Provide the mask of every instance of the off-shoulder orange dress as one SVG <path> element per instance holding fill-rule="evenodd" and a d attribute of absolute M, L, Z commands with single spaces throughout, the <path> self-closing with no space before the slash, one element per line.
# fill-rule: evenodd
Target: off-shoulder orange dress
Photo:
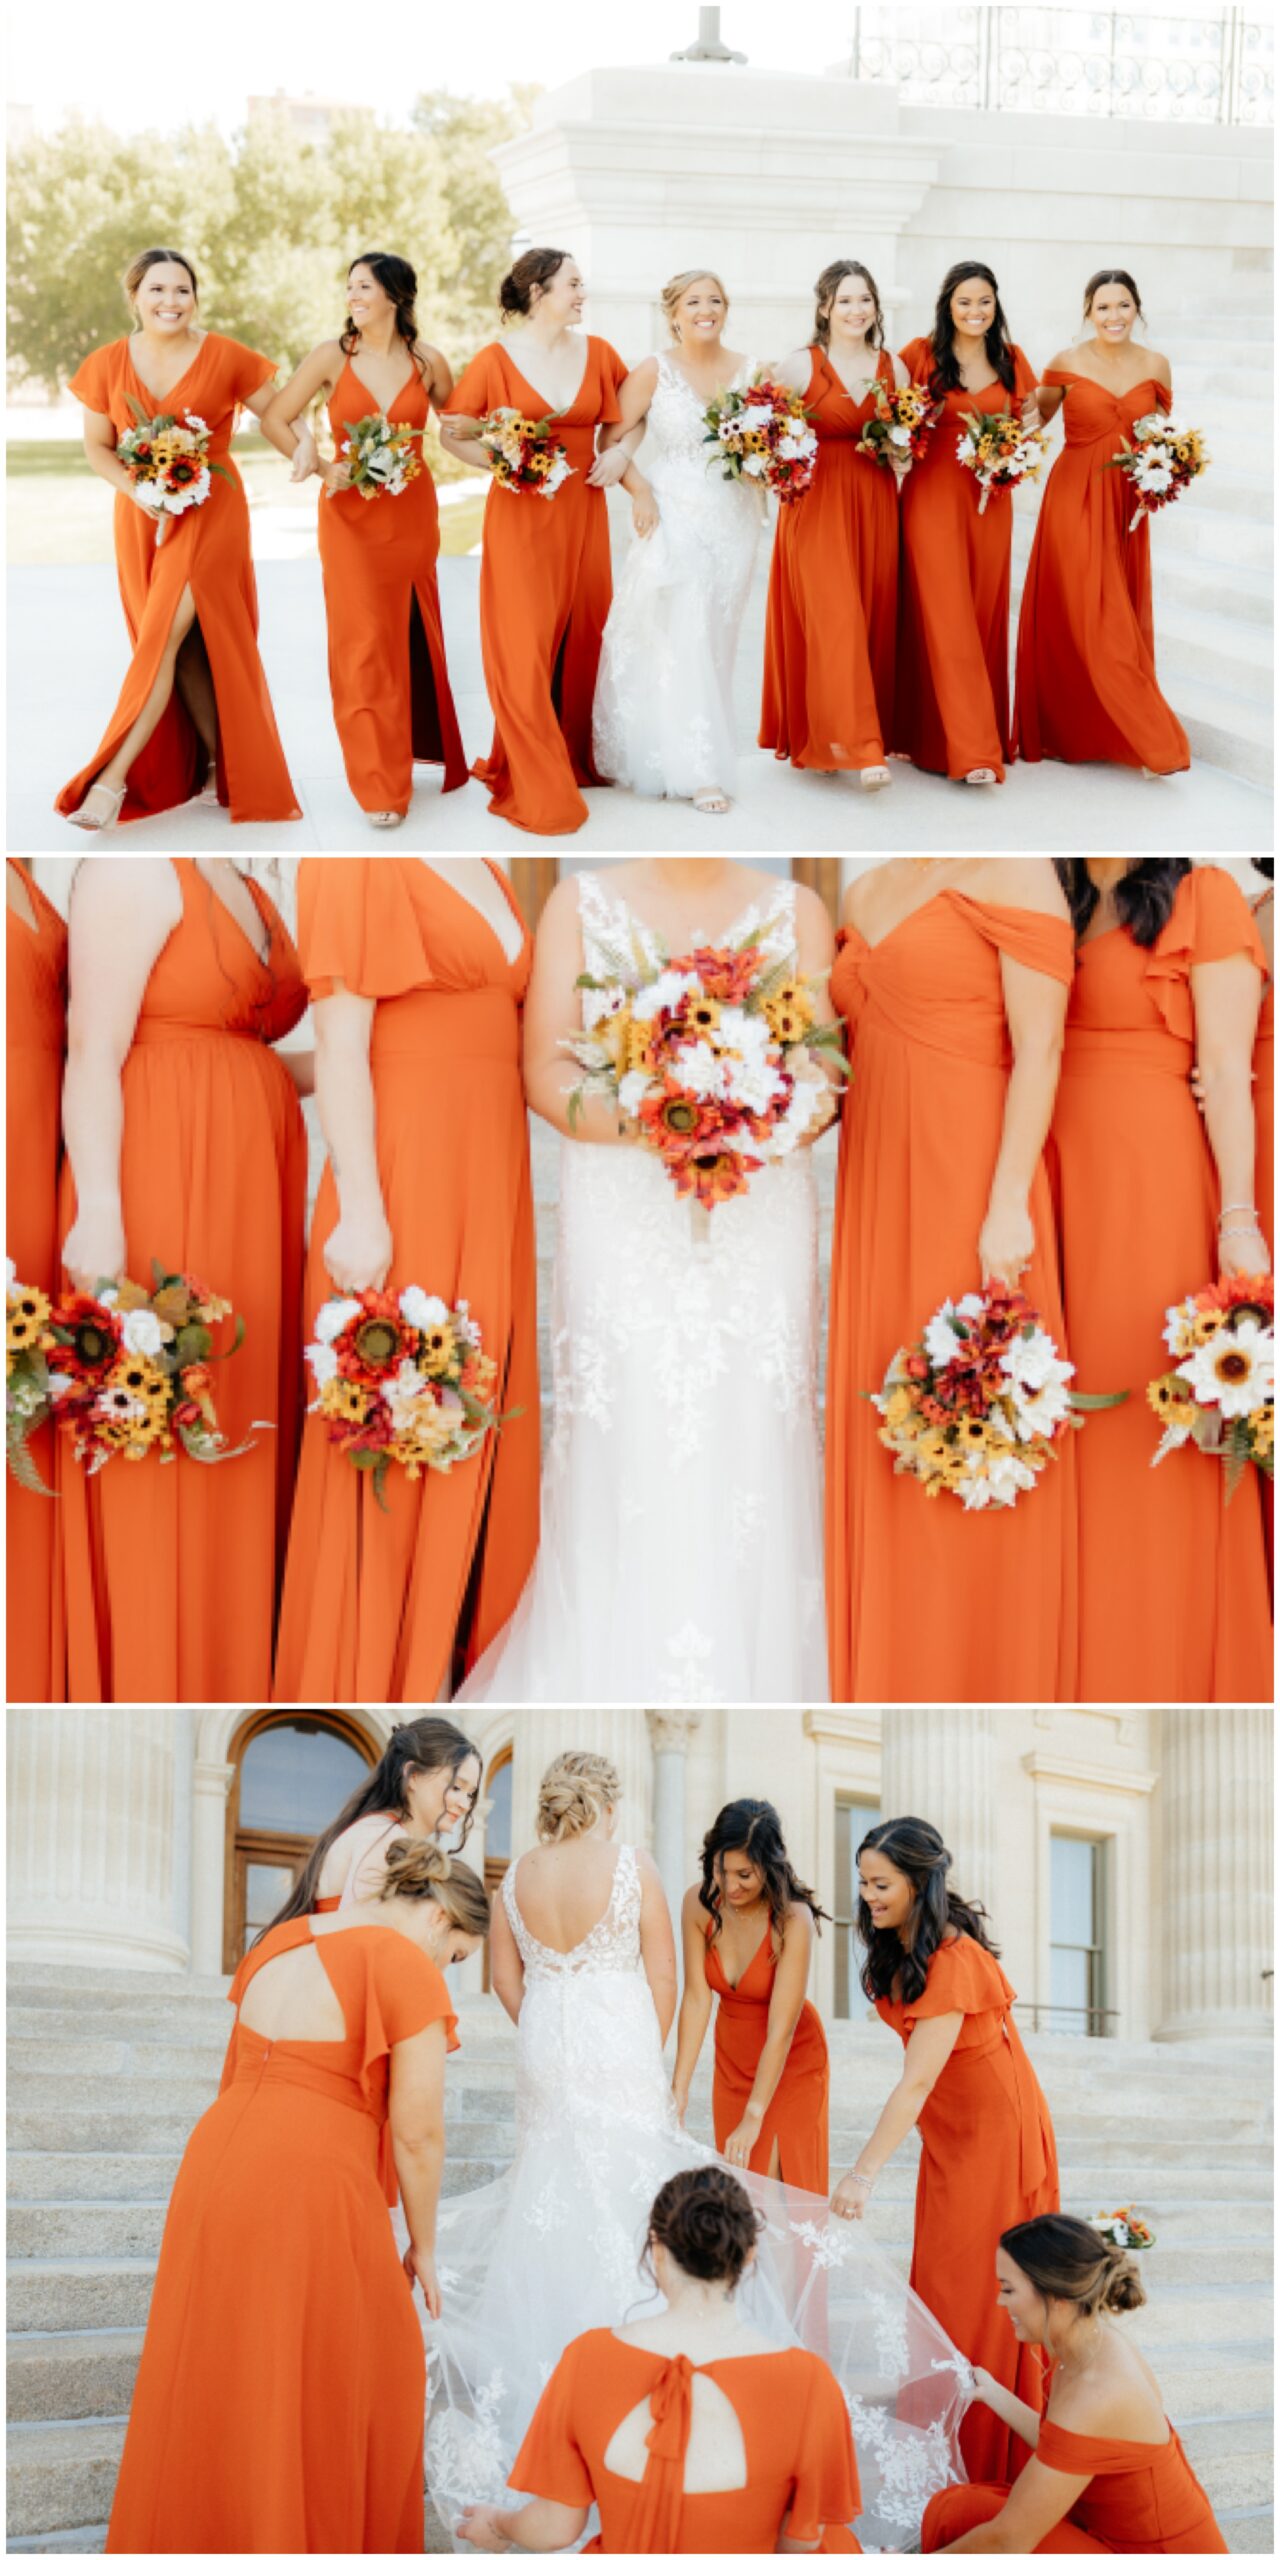
<path fill-rule="evenodd" d="M 1116 762 L 1164 773 L 1187 769 L 1191 758 L 1185 732 L 1158 688 L 1155 663 L 1148 517 L 1131 530 L 1134 495 L 1126 474 L 1106 466 L 1123 450 L 1137 418 L 1172 407 L 1165 387 L 1149 379 L 1119 397 L 1082 374 L 1050 368 L 1044 381 L 1064 387 L 1064 447 L 1052 466 L 1041 502 L 1019 613 L 1014 718 L 1014 752 L 1026 761 Z"/>
<path fill-rule="evenodd" d="M 803 500 L 779 507 L 768 594 L 760 745 L 798 766 L 822 770 L 859 770 L 883 764 L 892 729 L 899 551 L 899 498 L 892 472 L 857 451 L 857 440 L 874 411 L 874 394 L 855 403 L 821 348 L 814 345 L 806 404 L 820 446 L 813 481 Z M 890 390 L 894 382 L 892 358 L 880 352 L 877 377 Z"/>
<path fill-rule="evenodd" d="M 256 1973 L 275 1956 L 312 1941 L 344 2014 L 345 2039 L 268 2041 L 236 2019 L 218 2097 L 191 2134 L 171 2197 L 107 2541 L 111 2553 L 422 2552 L 424 2527 L 425 2358 L 421 2331 L 387 2212 L 389 2058 L 394 2047 L 439 2020 L 456 2050 L 456 2021 L 442 1976 L 427 1954 L 391 1929 L 376 1926 L 317 1933 L 305 1917 L 275 1927 L 241 1962 L 228 1995 L 238 2006 Z"/>
<path fill-rule="evenodd" d="M 296 1457 L 301 1385 L 298 1352 L 306 1181 L 306 1134 L 293 1080 L 272 1047 L 299 1019 L 307 1001 L 292 940 L 269 898 L 251 883 L 263 930 L 264 960 L 191 859 L 175 859 L 184 909 L 150 976 L 122 1076 L 124 1110 L 121 1189 L 129 1275 L 148 1282 L 154 1260 L 197 1277 L 246 1319 L 240 1351 L 213 1366 L 213 1400 L 229 1446 L 251 1437 L 254 1447 L 217 1465 L 114 1458 L 89 1481 L 60 1434 L 58 1453 L 67 1698 L 81 1701 L 260 1702 L 269 1697 L 272 1632 Z M 69 1163 L 63 1171 L 60 1238 L 74 1222 L 76 1193 Z M 215 1349 L 232 1338 L 229 1322 L 215 1335 Z"/>
<path fill-rule="evenodd" d="M 787 2185 L 826 2196 L 828 2189 L 829 2059 L 825 2035 L 816 2008 L 804 2002 L 779 2084 L 766 2112 L 747 2166 L 761 2175 L 768 2174 L 776 2141 L 781 2179 Z M 718 1945 L 708 1927 L 705 1966 L 707 1986 L 717 1997 L 712 2105 L 716 2147 L 720 2151 L 742 2120 L 767 2036 L 776 1961 L 769 1927 L 740 1980 L 731 1986 L 724 1972 Z"/>
<path fill-rule="evenodd" d="M 943 890 L 871 947 L 856 929 L 845 934 L 831 981 L 832 1001 L 849 1022 L 853 1079 L 844 1103 L 833 1244 L 827 1424 L 827 1588 L 832 1698 L 838 1701 L 1051 1701 L 1067 1697 L 1075 1656 L 1074 1434 L 1032 1492 L 1008 1509 L 972 1515 L 949 1493 L 931 1499 L 913 1479 L 896 1475 L 868 1395 L 879 1390 L 895 1350 L 915 1340 L 940 1303 L 981 1285 L 977 1246 L 1000 1145 L 1011 1056 L 1000 968 L 1001 952 L 1067 985 L 1073 974 L 1072 932 L 1065 921 Z M 1023 1286 L 1057 1344 L 1065 1345 L 1056 1231 L 1048 1179 L 1042 1164 L 1031 1185 L 1034 1255 Z"/>
<path fill-rule="evenodd" d="M 520 1051 L 520 1010 L 533 955 L 527 931 L 514 962 L 480 913 L 420 858 L 303 861 L 299 873 L 299 943 L 311 996 L 323 999 L 337 982 L 376 1002 L 370 1049 L 380 1182 L 395 1249 L 387 1288 L 418 1286 L 452 1304 L 465 1297 L 498 1369 L 497 1406 L 520 1412 L 467 1463 L 411 1481 L 393 1467 L 379 1508 L 369 1479 L 331 1445 L 319 1414 L 306 1422 L 281 1616 L 275 1691 L 277 1701 L 422 1701 L 437 1698 L 461 1634 L 469 1661 L 499 1634 L 532 1566 L 538 1535 L 539 1448 L 532 1195 Z M 322 1256 L 339 1214 L 332 1164 L 322 1177 L 312 1222 L 305 1302 L 308 1338 L 319 1306 L 335 1292 Z M 490 866 L 519 918 L 503 872 Z"/>
<path fill-rule="evenodd" d="M 577 2508 L 598 2506 L 601 2531 L 585 2548 L 606 2553 L 773 2552 L 785 2517 L 790 2537 L 806 2542 L 834 2527 L 839 2536 L 821 2547 L 860 2551 L 848 2530 L 861 2505 L 861 2492 L 848 2412 L 836 2379 L 819 2357 L 802 2348 L 693 2364 L 685 2357 L 664 2358 L 601 2328 L 585 2332 L 568 2347 L 547 2383 L 509 2478 L 511 2488 Z M 730 2404 L 741 2427 L 747 2470 L 746 2486 L 730 2491 L 686 2493 L 682 2485 L 695 2371 L 705 2374 Z M 622 2420 L 645 2398 L 653 2419 L 643 2480 L 628 2481 L 606 2466 L 605 2454 Z"/>
<path fill-rule="evenodd" d="M 1169 2552 L 1222 2553 L 1228 2550 L 1204 2490 L 1192 2470 L 1176 2431 L 1161 2446 L 1077 2434 L 1044 2418 L 1034 2458 L 1048 2469 L 1089 2481 L 1061 2524 L 1033 2547 L 1042 2552 Z M 940 2550 L 1001 2513 L 1011 2492 L 1007 2485 L 977 2482 L 936 2492 L 925 2509 L 921 2546 L 926 2553 Z"/>
<path fill-rule="evenodd" d="M 468 773 L 447 671 L 436 570 L 440 544 L 439 513 L 433 477 L 425 466 L 398 496 L 367 500 L 354 490 L 319 497 L 318 534 L 325 593 L 331 695 L 349 786 L 363 811 L 408 810 L 414 761 L 441 765 L 445 793 L 466 784 Z M 327 404 L 337 454 L 352 422 L 381 410 L 348 359 Z M 386 413 L 394 425 L 425 430 L 430 416 L 427 394 L 416 367 Z"/>
<path fill-rule="evenodd" d="M 1129 1389 L 1129 1402 L 1100 1416 L 1078 1436 L 1079 1655 L 1071 1685 L 1061 1693 L 1085 1701 L 1261 1702 L 1272 1695 L 1271 1643 L 1258 1479 L 1251 1468 L 1226 1506 L 1220 1466 L 1191 1447 L 1175 1451 L 1152 1469 L 1161 1431 L 1145 1390 L 1171 1363 L 1163 1337 L 1166 1308 L 1217 1278 L 1218 1178 L 1188 1079 L 1196 1051 L 1191 969 L 1244 951 L 1263 969 L 1265 956 L 1246 900 L 1225 871 L 1197 864 L 1179 882 L 1170 919 L 1153 947 L 1143 950 L 1123 927 L 1081 942 L 1050 1148 L 1059 1201 L 1069 1350 L 1083 1391 Z"/>
<path fill-rule="evenodd" d="M 1274 1197 L 1274 976 L 1268 974 L 1260 1012 L 1254 1054 L 1254 1103 L 1257 1131 L 1256 1166 L 1256 1201 L 1260 1223 L 1275 1260 Z M 1254 913 L 1271 901 L 1273 893 L 1269 888 L 1255 904 Z"/>
<path fill-rule="evenodd" d="M 164 406 L 178 416 L 190 408 L 211 430 L 210 455 L 230 477 L 214 472 L 207 501 L 166 522 L 164 541 L 157 547 L 151 520 L 124 494 L 115 499 L 114 534 L 119 584 L 133 655 L 115 711 L 92 758 L 59 794 L 55 806 L 66 815 L 78 809 L 96 777 L 125 737 L 151 693 L 178 603 L 190 587 L 212 677 L 218 716 L 217 796 L 234 821 L 291 820 L 301 816 L 279 738 L 257 642 L 258 612 L 246 499 L 230 447 L 238 406 L 274 377 L 272 361 L 233 340 L 210 331 Z M 155 731 L 130 768 L 121 820 L 139 818 L 180 805 L 201 786 L 203 757 L 199 736 L 175 688 Z M 88 410 L 110 418 L 118 434 L 137 425 L 131 397 L 151 416 L 160 406 L 133 369 L 127 338 L 90 354 L 68 385 Z"/>
<path fill-rule="evenodd" d="M 894 745 L 919 767 L 955 778 L 986 767 L 1001 781 L 1010 751 L 1009 634 L 1012 497 L 1008 488 L 992 492 L 982 513 L 976 477 L 956 456 L 967 412 L 1019 411 L 1037 376 L 1020 348 L 1014 347 L 1014 392 L 997 381 L 980 393 L 949 391 L 923 457 L 914 464 L 902 492 L 902 563 L 897 650 Z M 911 380 L 928 385 L 934 365 L 931 341 L 918 337 L 900 351 Z"/>
<path fill-rule="evenodd" d="M 960 2035 L 919 2116 L 920 2152 L 910 2284 L 962 2353 L 1036 2410 L 1043 2406 L 1043 2370 L 1037 2353 L 1018 2344 L 996 2292 L 995 2253 L 1003 2229 L 1060 2207 L 1056 2146 L 1049 2110 L 1011 2012 L 1016 1994 L 995 1957 L 969 1936 L 943 1941 L 929 1961 L 925 1991 L 912 2003 L 877 1998 L 877 2014 L 908 2044 L 917 2021 L 963 2012 Z M 971 2474 L 993 2481 L 1014 2479 L 1029 2451 L 988 2409 L 975 2405 L 961 2422 L 960 2445 Z"/>
<path fill-rule="evenodd" d="M 592 759 L 592 712 L 603 632 L 613 594 L 606 494 L 587 485 L 599 427 L 620 419 L 617 393 L 629 370 L 606 340 L 588 337 L 582 384 L 564 412 L 556 414 L 520 373 L 510 349 L 494 342 L 472 358 L 446 405 L 446 413 L 478 420 L 499 406 L 513 408 L 530 420 L 556 415 L 556 431 L 573 471 L 550 500 L 491 486 L 485 505 L 480 590 L 481 659 L 496 726 L 490 755 L 471 769 L 491 789 L 490 812 L 538 836 L 573 833 L 589 815 L 580 786 L 603 783 Z"/>
<path fill-rule="evenodd" d="M 66 1034 L 67 931 L 60 915 L 27 873 L 10 863 L 35 919 L 33 928 L 10 906 L 7 912 L 6 993 L 6 1250 L 19 1280 L 53 1297 L 57 1287 L 57 1208 L 61 1091 Z M 6 1695 L 11 1703 L 44 1703 L 54 1698 L 55 1502 L 24 1489 L 6 1475 Z M 27 1440 L 29 1455 L 52 1496 L 55 1464 L 53 1431 L 47 1424 Z"/>

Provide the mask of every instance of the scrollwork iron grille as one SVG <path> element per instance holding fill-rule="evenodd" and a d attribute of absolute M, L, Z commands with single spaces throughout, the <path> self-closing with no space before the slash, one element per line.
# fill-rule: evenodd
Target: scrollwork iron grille
<path fill-rule="evenodd" d="M 1126 12 L 1031 6 L 855 7 L 848 77 L 896 85 L 906 103 L 1083 116 L 1270 126 L 1274 121 L 1274 30 L 1271 20 L 1234 7 L 1192 14 Z"/>

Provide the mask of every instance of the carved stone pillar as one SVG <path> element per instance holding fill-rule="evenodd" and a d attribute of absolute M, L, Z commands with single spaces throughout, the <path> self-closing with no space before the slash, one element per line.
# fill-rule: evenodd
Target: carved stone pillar
<path fill-rule="evenodd" d="M 187 1943 L 174 1924 L 175 1874 L 174 1809 L 178 1712 L 171 1708 L 54 1707 L 10 1710 L 7 1719 L 9 1954 L 12 1959 L 183 1971 L 188 1961 Z"/>
<path fill-rule="evenodd" d="M 192 1790 L 192 1971 L 199 1974 L 221 1975 L 223 1968 L 224 1912 L 227 1862 L 226 1834 L 228 1798 L 235 1774 L 235 1765 L 227 1760 L 195 1760 Z"/>
<path fill-rule="evenodd" d="M 940 1833 L 953 1858 L 948 1885 L 966 1900 L 978 1900 L 991 1907 L 995 1888 L 994 1712 L 987 1708 L 885 1708 L 881 1721 L 881 1820 L 912 1816 L 929 1821 Z"/>
<path fill-rule="evenodd" d="M 686 1817 L 686 1762 L 690 1739 L 701 1720 L 701 1710 L 646 1710 L 653 1755 L 653 1851 L 670 1908 L 675 1936 L 678 1980 L 682 1977 L 681 1903 L 686 1883 L 685 1837 Z"/>
<path fill-rule="evenodd" d="M 1265 1971 L 1272 1963 L 1272 1716 L 1268 1709 L 1166 1707 L 1160 1715 L 1161 1917 L 1164 1951 L 1163 2008 L 1157 2037 L 1174 2040 L 1202 2036 L 1268 2036 L 1272 2023 Z"/>

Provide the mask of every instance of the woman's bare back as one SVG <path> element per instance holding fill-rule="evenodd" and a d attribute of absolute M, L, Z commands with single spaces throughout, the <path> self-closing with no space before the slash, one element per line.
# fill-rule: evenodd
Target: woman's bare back
<path fill-rule="evenodd" d="M 619 1850 L 616 1844 L 593 1837 L 539 1845 L 520 1857 L 514 1888 L 520 1914 L 531 1934 L 552 1950 L 567 1955 L 590 1934 L 609 1907 Z"/>

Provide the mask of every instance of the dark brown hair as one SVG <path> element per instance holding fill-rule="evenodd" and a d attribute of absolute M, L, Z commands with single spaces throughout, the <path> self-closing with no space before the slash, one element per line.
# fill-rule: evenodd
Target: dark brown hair
<path fill-rule="evenodd" d="M 1088 2318 L 1100 2311 L 1125 2312 L 1140 2308 L 1147 2299 L 1140 2276 L 1127 2252 L 1084 2221 L 1062 2214 L 1043 2214 L 1012 2227 L 1001 2233 L 999 2244 L 1044 2298 L 1070 2301 Z"/>
<path fill-rule="evenodd" d="M 827 264 L 815 283 L 815 314 L 813 328 L 813 342 L 826 349 L 830 338 L 830 312 L 841 283 L 850 276 L 860 277 L 868 288 L 875 306 L 875 315 L 867 336 L 867 343 L 879 351 L 884 345 L 884 325 L 881 301 L 875 281 L 867 267 L 856 259 L 840 259 Z"/>
<path fill-rule="evenodd" d="M 153 266 L 163 263 L 175 263 L 183 267 L 190 279 L 193 295 L 198 300 L 198 282 L 195 270 L 189 258 L 183 253 L 171 248 L 151 247 L 137 255 L 126 270 L 122 279 L 123 289 L 132 309 L 140 285 L 145 275 Z"/>
<path fill-rule="evenodd" d="M 997 1956 L 1000 1952 L 987 1935 L 985 1907 L 965 1901 L 946 1885 L 952 1858 L 936 1828 L 918 1817 L 900 1817 L 873 1826 L 859 1845 L 857 1856 L 874 1849 L 911 1882 L 915 1892 L 906 1924 L 906 1944 L 892 1928 L 876 1928 L 865 1902 L 858 1896 L 857 1929 L 866 1951 L 859 1979 L 869 1999 L 900 1996 L 907 2003 L 920 1997 L 926 1985 L 929 1961 L 944 1940 L 948 1925 Z"/>
<path fill-rule="evenodd" d="M 711 1938 L 717 1937 L 722 1926 L 720 1889 L 715 1876 L 715 1860 L 727 1852 L 739 1852 L 761 1870 L 772 1932 L 781 1938 L 792 1906 L 801 1902 L 812 1912 L 816 1930 L 822 1920 L 832 1918 L 819 1905 L 815 1893 L 797 1877 L 786 1854 L 778 1814 L 770 1802 L 759 1800 L 738 1800 L 722 1808 L 701 1846 L 703 1878 L 698 1899 L 712 1919 Z"/>
<path fill-rule="evenodd" d="M 386 1812 L 389 1816 L 402 1817 L 408 1808 L 408 1776 L 413 1769 L 429 1773 L 447 1767 L 453 1774 L 469 1756 L 483 1764 L 478 1749 L 453 1722 L 438 1716 L 425 1716 L 397 1725 L 381 1758 L 315 1844 L 292 1893 L 268 1925 L 273 1927 L 295 1917 L 310 1915 L 318 1890 L 320 1874 L 330 1846 L 347 1830 L 369 1813 Z M 469 1812 L 462 1825 L 461 1838 L 465 1844 L 473 1816 Z"/>
<path fill-rule="evenodd" d="M 1151 948 L 1169 920 L 1180 881 L 1192 868 L 1187 857 L 1132 861 L 1114 891 L 1117 916 L 1139 948 Z M 1055 859 L 1054 867 L 1067 900 L 1071 921 L 1077 940 L 1084 934 L 1102 895 L 1090 876 L 1086 858 Z"/>
<path fill-rule="evenodd" d="M 426 378 L 427 366 L 417 347 L 418 325 L 416 311 L 417 277 L 411 263 L 394 253 L 366 252 L 352 260 L 347 271 L 348 283 L 356 265 L 367 266 L 393 305 L 395 333 L 406 346 L 421 377 Z M 360 334 L 354 319 L 349 316 L 338 341 L 348 358 L 353 353 Z"/>
<path fill-rule="evenodd" d="M 731 2292 L 735 2290 L 764 2224 L 742 2184 L 729 2171 L 712 2165 L 678 2173 L 666 2182 L 655 2198 L 650 2213 L 643 2265 L 654 2240 L 662 2244 L 686 2274 L 702 2282 L 727 2282 Z"/>
<path fill-rule="evenodd" d="M 963 260 L 953 264 L 944 277 L 938 295 L 930 344 L 934 361 L 929 388 L 934 396 L 963 388 L 954 342 L 955 325 L 951 313 L 952 297 L 963 283 L 977 277 L 991 287 L 995 302 L 994 314 L 984 340 L 987 361 L 1010 396 L 1015 390 L 1015 368 L 1012 344 L 994 273 L 989 266 L 975 260 Z"/>
<path fill-rule="evenodd" d="M 531 310 L 534 287 L 545 291 L 571 253 L 557 249 L 536 247 L 527 250 L 517 259 L 499 287 L 499 302 L 504 321 L 514 315 L 527 316 Z"/>
<path fill-rule="evenodd" d="M 1118 283 L 1129 293 L 1136 307 L 1137 316 L 1145 321 L 1145 316 L 1136 284 L 1131 274 L 1125 270 L 1112 268 L 1100 270 L 1090 277 L 1084 289 L 1083 304 L 1083 317 L 1088 319 L 1095 294 L 1103 284 Z"/>

